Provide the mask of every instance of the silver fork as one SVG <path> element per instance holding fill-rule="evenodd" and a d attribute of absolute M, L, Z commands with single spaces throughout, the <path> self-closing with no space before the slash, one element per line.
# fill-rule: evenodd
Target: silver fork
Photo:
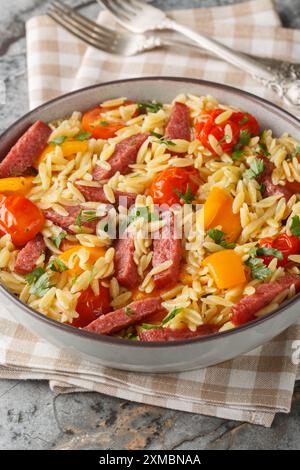
<path fill-rule="evenodd" d="M 121 31 L 115 30 L 102 26 L 79 13 L 59 0 L 55 0 L 49 5 L 48 15 L 59 24 L 81 40 L 100 50 L 113 54 L 124 56 L 131 56 L 146 51 L 165 46 L 176 46 L 192 48 L 200 52 L 204 52 L 203 48 L 197 44 L 189 40 L 180 40 L 170 36 L 167 31 L 159 31 L 155 34 L 137 34 L 126 31 Z M 268 66 L 276 66 L 283 65 L 287 68 L 295 64 L 292 64 L 275 59 L 268 59 L 248 54 L 244 54 L 258 62 L 262 62 Z M 209 55 L 210 51 L 206 50 Z"/>
<path fill-rule="evenodd" d="M 162 11 L 140 0 L 97 0 L 99 4 L 108 9 L 119 23 L 124 27 L 135 33 L 145 33 L 151 31 L 168 29 L 178 32 L 193 41 L 200 46 L 239 68 L 248 73 L 267 87 L 273 89 L 285 102 L 299 111 L 300 107 L 300 64 L 287 64 L 283 62 L 275 65 L 271 65 L 267 62 L 259 61 L 242 53 L 235 51 L 213 39 L 209 38 L 190 29 L 178 23 L 170 18 Z"/>

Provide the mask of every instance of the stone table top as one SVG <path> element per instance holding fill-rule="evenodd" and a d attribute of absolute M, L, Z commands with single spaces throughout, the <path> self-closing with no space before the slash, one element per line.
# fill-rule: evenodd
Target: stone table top
<path fill-rule="evenodd" d="M 54 396 L 46 382 L 32 381 L 0 380 L 0 449 L 176 449 L 300 449 L 300 383 L 296 383 L 291 414 L 278 414 L 271 429 L 267 429 L 253 425 L 133 403 L 96 393 L 76 393 Z M 28 109 L 26 69 L 25 21 L 31 17 L 46 12 L 50 0 L 0 0 L 1 11 L 0 24 L 0 79 L 5 80 L 7 93 L 7 104 L 0 107 L 0 133 L 24 113 Z M 276 4 L 284 25 L 288 27 L 300 28 L 300 0 L 276 0 Z M 234 4 L 236 0 L 156 0 L 155 4 L 162 8 L 185 8 L 195 6 L 207 7 L 215 5 Z M 84 12 L 92 15 L 99 7 L 91 0 L 64 0 L 71 5 L 85 4 Z"/>

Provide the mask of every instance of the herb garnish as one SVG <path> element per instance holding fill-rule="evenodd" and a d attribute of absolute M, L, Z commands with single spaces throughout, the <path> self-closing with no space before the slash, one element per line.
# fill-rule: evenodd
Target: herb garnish
<path fill-rule="evenodd" d="M 250 133 L 246 130 L 242 130 L 240 133 L 239 141 L 233 146 L 233 149 L 232 158 L 234 161 L 239 159 L 244 153 L 243 147 L 244 147 L 249 144 L 251 137 Z"/>
<path fill-rule="evenodd" d="M 58 258 L 52 259 L 48 267 L 51 271 L 57 272 L 61 273 L 69 269 L 68 268 L 59 258 Z"/>
<path fill-rule="evenodd" d="M 231 137 L 225 134 L 224 135 L 220 140 L 219 140 L 217 144 L 218 146 L 225 141 Z"/>
<path fill-rule="evenodd" d="M 251 275 L 253 279 L 256 279 L 263 280 L 267 278 L 271 275 L 271 270 L 264 264 L 263 259 L 259 258 L 256 257 L 256 254 L 257 250 L 255 249 L 250 251 L 250 256 L 248 259 L 245 263 L 251 270 Z"/>
<path fill-rule="evenodd" d="M 146 102 L 142 102 L 138 103 L 138 109 L 140 114 L 144 114 L 148 111 L 147 110 L 153 113 L 155 113 L 159 111 L 163 106 L 163 104 L 159 102 L 153 101 L 144 101 Z"/>
<path fill-rule="evenodd" d="M 168 146 L 172 146 L 177 145 L 172 140 L 164 139 L 164 136 L 153 131 L 151 131 L 150 134 L 158 139 L 158 141 L 154 141 L 157 143 L 164 144 Z"/>
<path fill-rule="evenodd" d="M 178 197 L 186 204 L 191 204 L 195 197 L 190 188 L 190 186 L 191 185 L 187 184 L 186 191 L 184 194 L 179 191 L 175 188 L 173 188 L 173 190 Z"/>
<path fill-rule="evenodd" d="M 34 270 L 27 274 L 25 276 L 26 281 L 30 284 L 34 284 L 45 272 L 41 267 L 38 267 L 34 269 Z"/>
<path fill-rule="evenodd" d="M 56 145 L 60 145 L 66 140 L 67 140 L 68 137 L 66 136 L 59 136 L 53 139 L 54 140 L 47 142 L 50 144 Z"/>
<path fill-rule="evenodd" d="M 126 306 L 124 309 L 124 311 L 125 315 L 131 317 L 129 316 L 133 316 L 131 315 L 135 313 L 134 312 L 130 307 Z"/>
<path fill-rule="evenodd" d="M 259 256 L 271 256 L 275 257 L 280 260 L 284 259 L 283 258 L 283 256 L 282 252 L 276 249 L 269 247 L 261 247 L 257 249 L 256 254 Z"/>
<path fill-rule="evenodd" d="M 176 315 L 182 311 L 182 308 L 174 307 L 166 316 L 162 321 L 161 323 L 157 324 L 148 324 L 144 323 L 142 324 L 142 328 L 147 330 L 154 329 L 159 329 L 175 317 Z"/>
<path fill-rule="evenodd" d="M 81 227 L 81 225 L 85 222 L 91 222 L 96 220 L 100 217 L 98 217 L 95 210 L 87 210 L 81 209 L 75 220 L 75 225 Z"/>
<path fill-rule="evenodd" d="M 81 131 L 75 138 L 75 140 L 80 141 L 82 141 L 90 138 L 93 135 L 89 132 Z"/>
<path fill-rule="evenodd" d="M 292 223 L 290 228 L 291 234 L 295 236 L 300 237 L 300 219 L 298 215 L 296 215 L 292 217 Z"/>
<path fill-rule="evenodd" d="M 249 117 L 245 115 L 239 122 L 239 125 L 242 125 L 249 121 Z"/>
<path fill-rule="evenodd" d="M 224 239 L 225 233 L 220 230 L 215 228 L 211 228 L 207 232 L 210 238 L 217 244 L 223 247 L 223 248 L 230 249 L 234 248 L 236 246 L 235 243 L 229 243 Z"/>
<path fill-rule="evenodd" d="M 255 159 L 251 164 L 249 169 L 245 172 L 246 177 L 250 179 L 252 179 L 256 178 L 263 173 L 265 169 L 265 165 L 263 160 L 261 159 Z"/>
<path fill-rule="evenodd" d="M 43 297 L 49 290 L 52 286 L 50 285 L 50 281 L 48 273 L 44 272 L 43 273 L 43 274 L 38 277 L 33 283 L 31 283 L 30 293 L 39 297 Z M 33 273 L 28 273 L 31 274 Z"/>
<path fill-rule="evenodd" d="M 265 143 L 261 143 L 261 142 L 258 144 L 260 149 L 263 153 L 266 156 L 270 156 L 270 152 L 267 149 L 267 147 Z"/>
<path fill-rule="evenodd" d="M 66 238 L 67 235 L 66 232 L 62 232 L 56 237 L 52 237 L 51 239 L 55 246 L 59 249 L 61 242 L 64 238 Z"/>

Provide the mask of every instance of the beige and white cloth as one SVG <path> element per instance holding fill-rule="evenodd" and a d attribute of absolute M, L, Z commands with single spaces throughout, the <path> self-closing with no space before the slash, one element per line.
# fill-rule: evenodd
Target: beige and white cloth
<path fill-rule="evenodd" d="M 79 390 L 91 390 L 135 401 L 186 411 L 270 426 L 277 412 L 289 413 L 295 380 L 297 376 L 297 365 L 292 363 L 293 341 L 300 339 L 300 323 L 291 327 L 271 342 L 243 356 L 206 369 L 174 374 L 146 374 L 132 373 L 103 368 L 82 360 L 73 352 L 56 348 L 25 329 L 0 309 L 0 378 L 35 379 L 49 379 L 51 388 L 58 393 Z M 257 83 L 240 71 L 203 53 L 172 48 L 148 52 L 134 57 L 124 58 L 113 56 L 86 46 L 54 23 L 46 16 L 32 18 L 27 24 L 27 51 L 30 107 L 34 107 L 60 94 L 94 83 L 122 78 L 150 75 L 172 75 L 207 79 L 229 84 L 274 100 L 275 96 L 261 88 Z M 300 32 L 282 28 L 271 0 L 255 0 L 246 3 L 214 8 L 173 11 L 169 14 L 182 23 L 216 38 L 222 42 L 245 52 L 293 61 L 300 57 Z M 101 12 L 97 21 L 113 26 L 114 22 L 108 13 Z"/>

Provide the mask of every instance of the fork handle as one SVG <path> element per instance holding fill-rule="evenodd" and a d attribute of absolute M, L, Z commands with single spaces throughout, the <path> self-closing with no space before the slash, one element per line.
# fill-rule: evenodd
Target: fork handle
<path fill-rule="evenodd" d="M 166 18 L 160 27 L 173 30 L 187 37 L 192 40 L 203 48 L 212 52 L 224 60 L 256 77 L 266 80 L 274 80 L 274 75 L 266 67 L 258 63 L 254 60 L 241 53 L 234 50 L 226 46 L 211 38 L 209 38 L 186 27 L 169 18 Z"/>

